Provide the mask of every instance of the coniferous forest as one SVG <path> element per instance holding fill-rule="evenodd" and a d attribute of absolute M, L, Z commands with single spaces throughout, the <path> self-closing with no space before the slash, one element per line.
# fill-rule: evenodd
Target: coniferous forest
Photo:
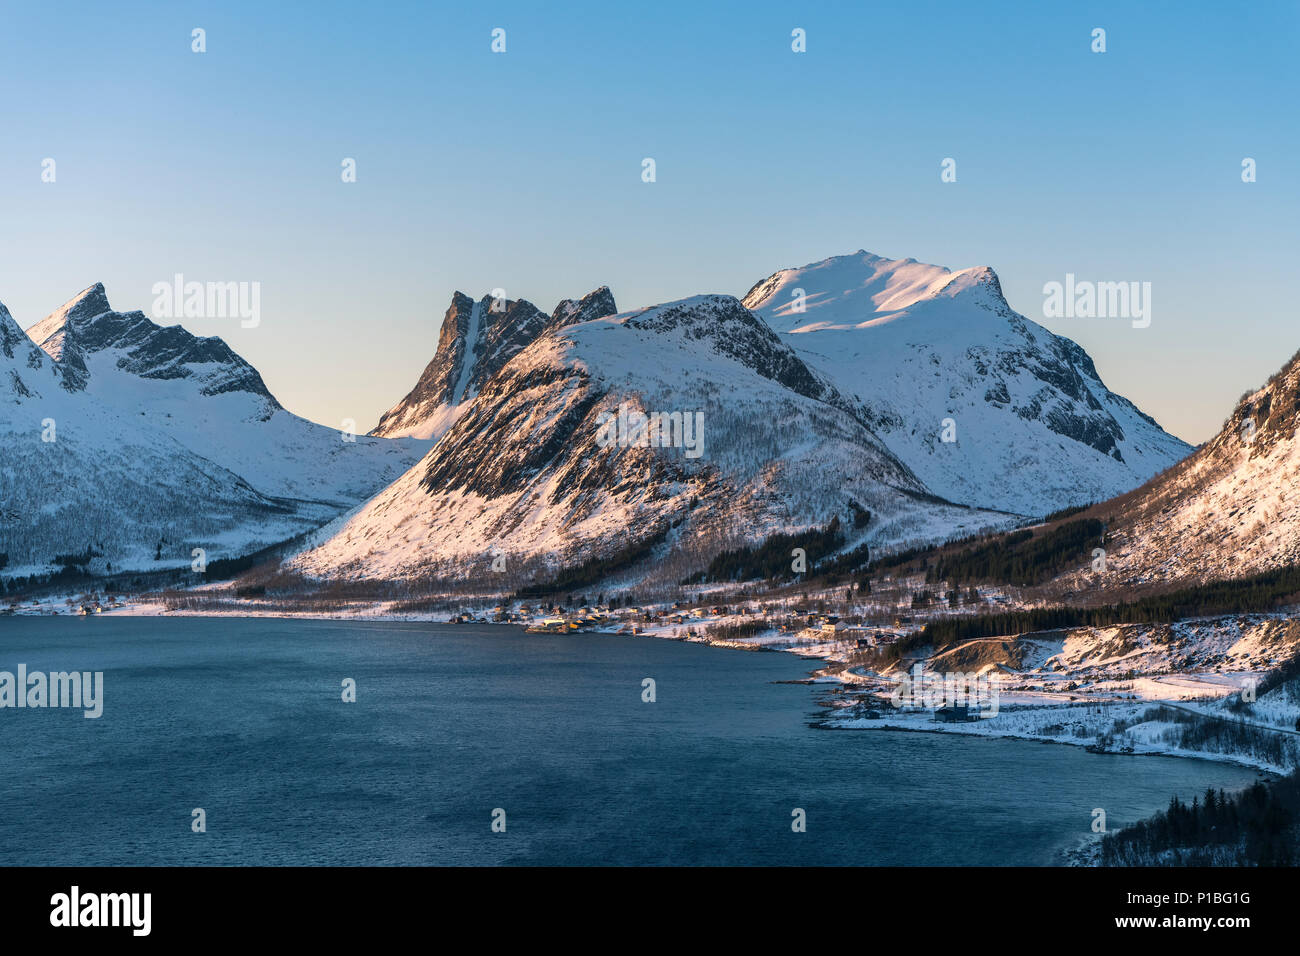
<path fill-rule="evenodd" d="M 1211 789 L 1188 804 L 1174 797 L 1165 811 L 1101 838 L 1101 862 L 1106 865 L 1133 866 L 1172 865 L 1183 866 L 1218 865 L 1287 866 L 1296 864 L 1294 831 L 1300 815 L 1300 772 L 1269 783 L 1258 782 L 1233 796 Z"/>

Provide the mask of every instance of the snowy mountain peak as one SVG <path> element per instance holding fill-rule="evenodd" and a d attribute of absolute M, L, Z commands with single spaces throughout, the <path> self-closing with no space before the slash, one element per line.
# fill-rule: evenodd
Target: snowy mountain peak
<path fill-rule="evenodd" d="M 74 296 L 27 331 L 30 338 L 37 343 L 56 361 L 62 361 L 65 341 L 64 330 L 71 324 L 86 321 L 111 310 L 103 284 L 97 282 Z"/>
<path fill-rule="evenodd" d="M 364 439 L 293 416 L 270 396 L 257 372 L 218 338 L 198 338 L 179 326 L 161 328 L 140 312 L 112 312 L 102 285 L 96 283 L 31 328 L 41 341 L 37 344 L 0 305 L 0 444 L 6 449 L 0 471 L 0 504 L 23 521 L 0 521 L 0 550 L 8 577 L 57 571 L 55 555 L 95 553 L 93 572 L 189 567 L 195 546 L 204 548 L 212 559 L 246 555 L 311 530 L 384 487 L 409 468 L 424 450 L 417 442 Z"/>
<path fill-rule="evenodd" d="M 987 266 L 979 266 L 963 270 L 954 274 L 933 296 L 953 298 L 959 295 L 971 295 L 991 306 L 1008 307 L 1003 294 L 1000 281 L 994 270 Z"/>
<path fill-rule="evenodd" d="M 18 349 L 22 348 L 24 342 L 28 345 L 32 344 L 29 338 L 13 318 L 7 307 L 0 303 L 0 348 L 6 357 L 11 359 L 15 357 Z"/>
<path fill-rule="evenodd" d="M 551 328 L 560 328 L 617 314 L 617 307 L 613 296 L 608 286 L 602 286 L 589 293 L 577 302 L 570 299 L 562 300 L 553 311 L 550 322 Z"/>
<path fill-rule="evenodd" d="M 894 261 L 861 251 L 774 273 L 751 288 L 743 301 L 787 340 L 810 367 L 860 404 L 862 417 L 933 492 L 953 501 L 1036 516 L 1073 504 L 1104 499 L 1128 491 L 1186 455 L 1190 449 L 1130 403 L 1107 389 L 1083 348 L 1016 313 L 1005 300 L 998 275 L 986 265 L 956 271 L 907 259 Z M 1030 449 L 1053 448 L 1051 457 Z"/>
<path fill-rule="evenodd" d="M 69 384 L 62 369 L 39 348 L 21 328 L 4 305 L 0 302 L 0 394 L 17 404 L 26 399 L 39 397 L 43 386 L 50 381 L 66 389 L 76 387 Z"/>
<path fill-rule="evenodd" d="M 731 295 L 703 295 L 548 330 L 493 374 L 473 399 L 456 408 L 456 417 L 418 466 L 352 515 L 335 523 L 294 565 L 311 576 L 466 575 L 496 546 L 507 551 L 520 569 L 532 561 L 550 568 L 633 551 L 673 550 L 676 556 L 653 572 L 672 585 L 722 548 L 839 519 L 859 537 L 892 543 L 1005 526 L 1013 519 L 939 501 L 882 443 L 847 401 L 805 365 L 790 344 Z M 654 439 L 610 438 L 609 423 L 631 413 L 651 417 Z"/>
<path fill-rule="evenodd" d="M 627 313 L 616 318 L 629 327 L 677 337 L 739 362 L 761 375 L 805 396 L 843 404 L 843 400 L 798 357 L 793 349 L 774 333 L 768 325 L 732 295 L 704 294 Z"/>
<path fill-rule="evenodd" d="M 987 265 L 954 272 L 945 267 L 921 263 L 911 258 L 895 261 L 860 250 L 855 254 L 833 257 L 798 268 L 781 270 L 754 285 L 742 300 L 747 307 L 763 313 L 778 331 L 792 331 L 806 327 L 845 327 L 879 320 L 929 299 L 940 297 L 952 298 L 965 293 L 973 294 L 992 308 L 1005 303 L 996 274 Z"/>
<path fill-rule="evenodd" d="M 63 367 L 71 387 L 86 388 L 91 374 L 91 356 L 98 356 L 117 369 L 145 379 L 187 379 L 198 385 L 200 394 L 208 396 L 232 392 L 247 392 L 263 401 L 266 416 L 280 407 L 265 385 L 258 372 L 218 337 L 197 337 L 179 325 L 161 327 L 140 311 L 121 313 L 112 310 L 101 282 L 94 284 L 29 329 L 28 336 Z"/>
<path fill-rule="evenodd" d="M 440 438 L 456 421 L 486 382 L 519 352 L 552 328 L 562 328 L 614 314 L 617 310 L 610 290 L 604 285 L 578 300 L 564 299 L 549 318 L 528 300 L 500 300 L 488 295 L 476 302 L 457 290 L 440 327 L 437 349 L 413 389 L 381 418 L 371 435 L 390 437 Z"/>

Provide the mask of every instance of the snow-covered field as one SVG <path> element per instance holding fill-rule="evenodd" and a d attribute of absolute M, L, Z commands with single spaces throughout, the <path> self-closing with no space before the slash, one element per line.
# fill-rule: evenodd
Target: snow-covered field
<path fill-rule="evenodd" d="M 1178 756 L 1234 763 L 1282 775 L 1300 766 L 1300 736 L 1280 731 L 1261 731 L 1282 741 L 1280 756 L 1264 755 L 1248 746 L 1230 750 L 1180 744 L 1182 724 L 1162 719 L 1163 708 L 1150 702 L 1120 702 L 1050 706 L 1019 706 L 1013 698 L 1003 700 L 997 716 L 956 723 L 938 722 L 930 710 L 886 711 L 877 719 L 853 715 L 854 708 L 844 707 L 825 720 L 824 726 L 848 730 L 897 730 L 964 734 L 976 736 L 1008 737 L 1083 746 L 1110 753 Z M 1290 711 L 1292 723 L 1300 713 L 1300 707 Z"/>
<path fill-rule="evenodd" d="M 938 721 L 933 708 L 898 708 L 888 699 L 914 661 L 881 672 L 848 667 L 856 693 L 830 699 L 826 726 L 841 729 L 901 729 L 1048 740 L 1113 752 L 1140 754 L 1159 753 L 1230 761 L 1281 774 L 1300 766 L 1300 687 L 1288 683 L 1259 695 L 1258 685 L 1274 667 L 1293 656 L 1300 641 L 1300 620 L 1288 613 L 1189 620 L 1173 624 L 1071 629 L 1065 637 L 1023 637 L 1010 648 L 1001 639 L 974 640 L 921 663 L 924 671 L 933 674 L 976 673 L 996 682 L 996 707 L 985 701 L 979 707 L 990 716 L 950 723 Z M 995 660 L 1013 658 L 1015 666 Z M 995 662 L 986 662 L 991 647 Z"/>

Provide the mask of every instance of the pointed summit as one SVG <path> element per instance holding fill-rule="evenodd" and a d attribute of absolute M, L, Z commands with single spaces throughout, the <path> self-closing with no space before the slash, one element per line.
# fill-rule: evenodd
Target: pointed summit
<path fill-rule="evenodd" d="M 97 282 L 83 290 L 65 303 L 51 315 L 66 315 L 76 320 L 90 318 L 107 311 L 112 311 L 111 306 L 107 298 L 105 288 L 102 282 Z"/>
<path fill-rule="evenodd" d="M 26 331 L 28 336 L 57 361 L 62 361 L 67 337 L 66 332 L 69 326 L 82 324 L 101 314 L 112 311 L 103 284 L 98 281 L 82 291 Z"/>
<path fill-rule="evenodd" d="M 617 307 L 613 296 L 608 286 L 602 285 L 576 302 L 570 299 L 563 300 L 555 307 L 550 320 L 550 328 L 560 328 L 617 314 Z"/>
<path fill-rule="evenodd" d="M 255 369 L 231 349 L 220 336 L 197 337 L 179 325 L 160 327 L 141 311 L 117 312 L 110 307 L 103 284 L 96 282 L 26 331 L 29 337 L 64 369 L 67 387 L 81 389 L 90 384 L 91 369 L 88 363 L 98 353 L 112 353 L 114 368 L 146 379 L 193 379 L 204 396 L 239 391 L 251 393 L 264 403 L 263 415 L 280 407 Z"/>
<path fill-rule="evenodd" d="M 603 286 L 578 300 L 564 299 L 549 318 L 526 299 L 500 300 L 486 295 L 476 302 L 457 291 L 442 321 L 437 350 L 413 389 L 381 418 L 371 434 L 383 437 L 412 437 L 435 440 L 450 429 L 488 381 L 520 351 L 551 330 L 614 314 L 617 310 L 610 290 Z"/>

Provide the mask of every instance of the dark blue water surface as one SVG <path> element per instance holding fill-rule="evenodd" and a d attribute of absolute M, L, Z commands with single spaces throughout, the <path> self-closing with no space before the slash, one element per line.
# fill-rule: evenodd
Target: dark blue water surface
<path fill-rule="evenodd" d="M 1089 835 L 1093 807 L 1105 807 L 1112 828 L 1212 786 L 1232 789 L 1255 779 L 1248 770 L 1191 760 L 1094 755 L 1070 746 L 899 732 L 831 732 L 808 727 L 816 709 L 814 688 L 774 682 L 805 677 L 809 665 L 785 654 L 746 653 L 642 637 L 525 635 L 516 628 L 263 619 L 0 617 L 0 669 L 104 671 L 104 715 L 91 721 L 78 710 L 0 709 L 0 864 L 1049 864 Z M 792 808 L 806 810 L 807 833 L 791 831 Z M 644 677 L 657 681 L 657 703 L 641 702 Z M 343 678 L 357 680 L 357 702 L 341 701 Z M 207 833 L 191 832 L 191 810 L 207 813 Z M 506 833 L 491 832 L 493 809 L 506 810 Z"/>

